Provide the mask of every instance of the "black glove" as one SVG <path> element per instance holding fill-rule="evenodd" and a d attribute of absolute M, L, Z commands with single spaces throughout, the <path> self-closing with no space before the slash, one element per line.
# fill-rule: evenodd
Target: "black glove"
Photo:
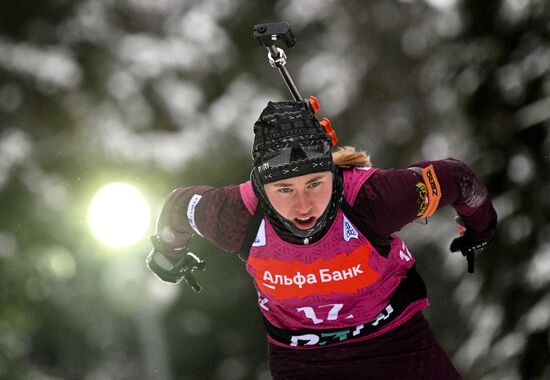
<path fill-rule="evenodd" d="M 486 248 L 490 241 L 481 241 L 474 239 L 471 235 L 469 231 L 464 225 L 460 217 L 456 217 L 455 220 L 459 225 L 463 227 L 463 231 L 461 232 L 460 236 L 456 238 L 451 242 L 450 249 L 453 253 L 459 251 L 467 258 L 468 268 L 469 273 L 474 273 L 474 263 L 475 255 L 476 251 L 480 251 Z"/>
<path fill-rule="evenodd" d="M 194 291 L 198 293 L 202 289 L 194 277 L 191 272 L 205 269 L 205 263 L 192 253 L 186 251 L 186 247 L 178 248 L 170 248 L 162 241 L 160 236 L 157 234 L 150 237 L 153 247 L 154 247 L 146 259 L 147 266 L 163 281 L 173 283 L 179 283 L 182 279 L 191 286 Z"/>

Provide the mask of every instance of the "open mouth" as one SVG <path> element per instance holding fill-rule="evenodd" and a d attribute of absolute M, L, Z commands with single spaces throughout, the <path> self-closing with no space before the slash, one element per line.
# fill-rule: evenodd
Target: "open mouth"
<path fill-rule="evenodd" d="M 294 220 L 295 224 L 299 227 L 305 228 L 309 228 L 313 225 L 315 221 L 315 217 L 311 216 L 312 217 L 304 218 L 295 218 Z"/>

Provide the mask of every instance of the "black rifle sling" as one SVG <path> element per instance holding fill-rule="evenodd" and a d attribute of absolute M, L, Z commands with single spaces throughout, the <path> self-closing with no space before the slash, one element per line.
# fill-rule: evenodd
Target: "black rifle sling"
<path fill-rule="evenodd" d="M 247 261 L 252 245 L 257 235 L 259 227 L 264 216 L 264 214 L 259 204 L 258 204 L 247 229 L 244 241 L 241 247 L 238 252 L 240 258 L 245 262 Z"/>
<path fill-rule="evenodd" d="M 357 214 L 344 198 L 342 202 L 341 207 L 344 213 L 348 218 L 360 231 L 371 243 L 376 245 L 383 246 L 387 246 L 391 245 L 392 241 L 392 237 L 387 237 L 385 238 L 373 232 L 361 218 Z"/>
<path fill-rule="evenodd" d="M 372 244 L 380 246 L 390 246 L 392 242 L 392 237 L 383 237 L 373 232 L 363 220 L 358 215 L 349 204 L 344 197 L 341 204 L 341 208 L 344 213 L 348 218 Z M 344 176 L 341 169 L 339 173 L 340 178 L 343 184 L 344 180 Z"/>

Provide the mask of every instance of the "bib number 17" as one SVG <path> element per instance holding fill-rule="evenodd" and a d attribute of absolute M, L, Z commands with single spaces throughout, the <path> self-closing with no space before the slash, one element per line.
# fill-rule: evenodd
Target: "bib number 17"
<path fill-rule="evenodd" d="M 337 320 L 338 318 L 339 311 L 343 308 L 343 304 L 328 304 L 326 305 L 318 306 L 317 309 L 325 309 L 330 308 L 326 317 L 326 320 Z M 324 320 L 318 317 L 313 307 L 305 306 L 306 307 L 297 308 L 297 311 L 305 313 L 305 317 L 311 319 L 314 324 L 319 324 L 324 322 Z M 319 315 L 322 310 L 318 310 Z"/>

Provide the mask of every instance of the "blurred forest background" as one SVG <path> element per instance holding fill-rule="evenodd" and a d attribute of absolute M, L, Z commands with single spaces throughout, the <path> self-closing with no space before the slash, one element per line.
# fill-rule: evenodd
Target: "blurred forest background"
<path fill-rule="evenodd" d="M 93 237 L 85 217 L 93 194 L 106 183 L 124 181 L 138 187 L 147 198 L 153 212 L 149 233 L 166 195 L 175 187 L 196 184 L 223 185 L 243 182 L 249 177 L 252 126 L 267 101 L 290 98 L 277 72 L 268 65 L 265 51 L 251 38 L 254 23 L 288 20 L 298 41 L 295 48 L 287 49 L 288 67 L 303 96 L 316 95 L 321 103 L 321 117 L 330 117 L 342 143 L 370 151 L 376 167 L 400 168 L 421 160 L 455 157 L 468 163 L 488 186 L 499 215 L 499 233 L 491 247 L 478 257 L 475 275 L 467 274 L 465 259 L 447 249 L 456 232 L 452 209 L 442 211 L 425 225 L 413 223 L 400 233 L 409 244 L 428 286 L 432 306 L 426 312 L 442 343 L 467 379 L 550 379 L 550 3 L 545 0 L 449 0 L 293 1 L 251 2 L 235 0 L 22 0 L 2 2 L 0 17 L 0 379 L 190 379 L 267 380 L 266 345 L 252 284 L 240 259 L 196 238 L 190 248 L 207 262 L 207 271 L 196 276 L 205 289 L 198 295 L 185 285 L 162 284 L 143 264 L 150 247 L 147 237 L 128 247 L 112 248 Z"/>

